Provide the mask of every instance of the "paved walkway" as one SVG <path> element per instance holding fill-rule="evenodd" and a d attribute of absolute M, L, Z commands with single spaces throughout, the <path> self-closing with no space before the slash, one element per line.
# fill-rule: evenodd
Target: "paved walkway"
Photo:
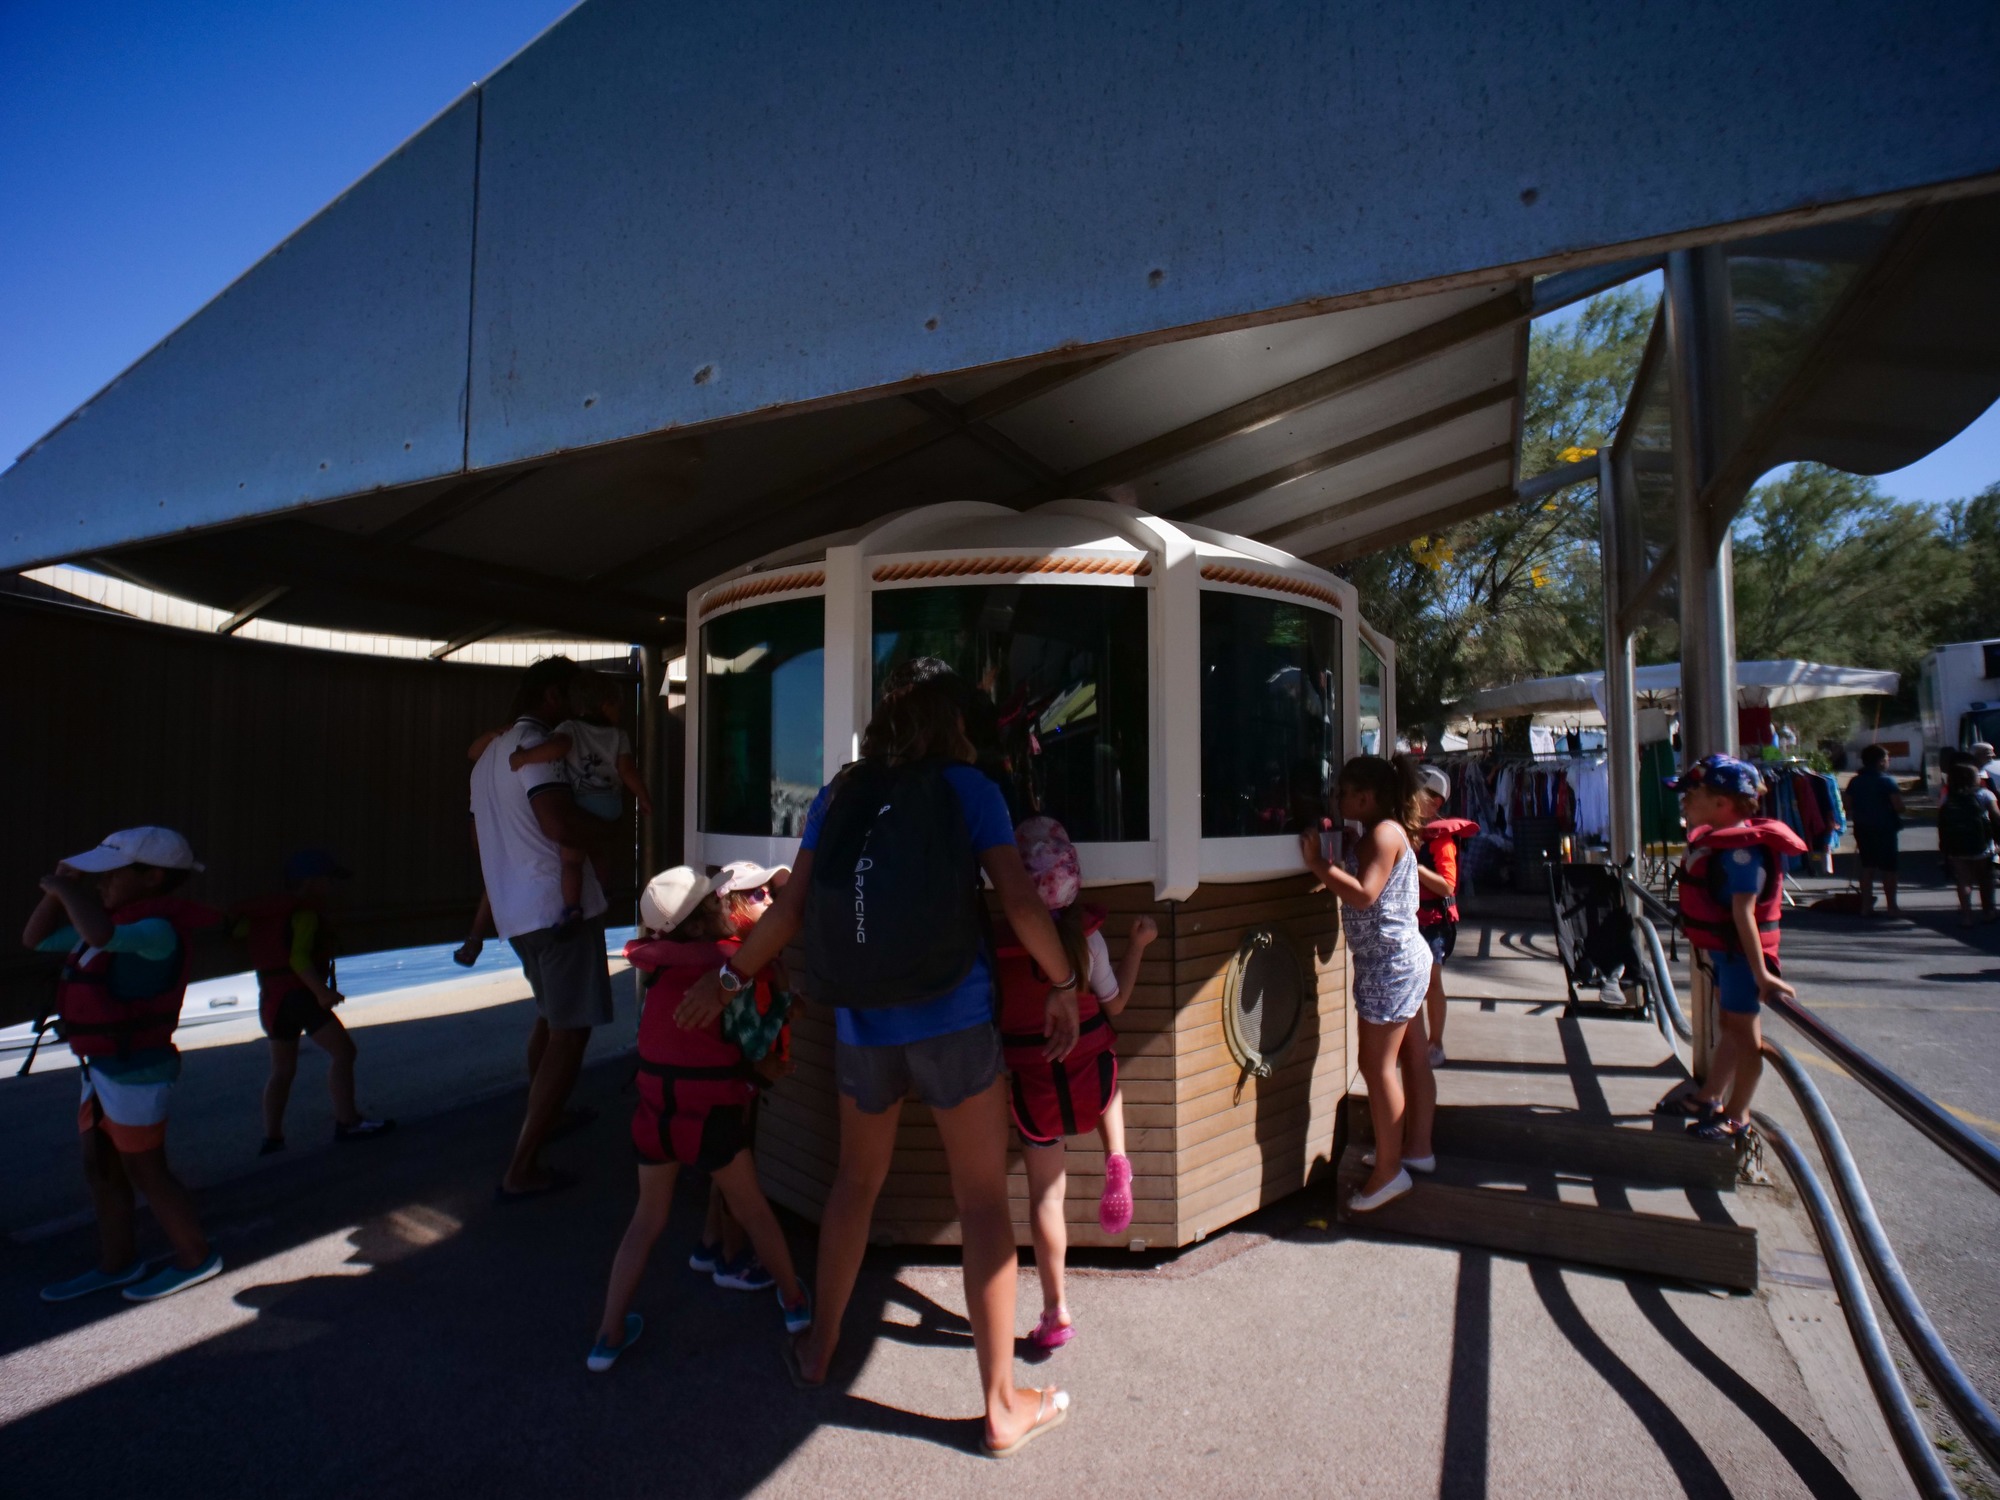
<path fill-rule="evenodd" d="M 582 1369 L 609 1256 L 631 1202 L 624 1064 L 600 1061 L 581 1085 L 602 1118 L 555 1153 L 586 1180 L 567 1196 L 497 1207 L 490 1188 L 519 1111 L 519 1088 L 490 1092 L 516 1063 L 525 1007 L 494 992 L 478 1007 L 463 993 L 361 1030 L 369 1102 L 409 1117 L 397 1135 L 365 1147 L 302 1149 L 248 1171 L 262 1047 L 244 1040 L 192 1053 L 175 1139 L 231 1268 L 219 1281 L 152 1308 L 100 1301 L 46 1309 L 32 1293 L 87 1254 L 88 1231 L 49 1227 L 80 1206 L 66 1133 L 75 1075 L 0 1082 L 0 1121 L 14 1143 L 1 1188 L 9 1228 L 31 1230 L 0 1264 L 0 1407 L 9 1492 L 75 1487 L 81 1462 L 102 1493 L 432 1496 L 441 1486 L 476 1494 L 932 1496 L 972 1483 L 993 1494 L 1490 1495 L 1899 1495 L 1907 1492 L 1863 1386 L 1836 1307 L 1784 1187 L 1739 1192 L 1732 1207 L 1760 1228 L 1767 1285 L 1752 1297 L 1724 1298 L 1670 1284 L 1338 1231 L 1325 1194 L 1311 1190 L 1175 1259 L 1098 1255 L 1074 1277 L 1080 1337 L 1029 1379 L 1058 1379 L 1076 1396 L 1072 1421 L 1007 1467 L 978 1459 L 972 1369 L 955 1262 L 913 1252 L 871 1254 L 832 1391 L 800 1395 L 782 1379 L 777 1311 L 766 1298 L 719 1292 L 683 1267 L 696 1228 L 687 1198 L 642 1293 L 647 1339 L 608 1377 Z M 1607 1111 L 1640 1109 L 1665 1088 L 1666 1055 L 1655 1034 L 1628 1022 L 1562 1023 L 1540 1003 L 1552 995 L 1546 936 L 1501 923 L 1463 949 L 1457 1004 L 1445 1097 L 1472 1098 L 1498 1084 L 1569 1102 L 1596 1088 Z M 146 1413 L 145 1443 L 104 1443 L 135 1411 Z M 424 1118 L 402 1090 L 458 1105 Z M 1033 1322 L 1033 1273 L 1023 1268 L 1021 1330 Z M 792 1226 L 809 1264 L 811 1230 Z"/>

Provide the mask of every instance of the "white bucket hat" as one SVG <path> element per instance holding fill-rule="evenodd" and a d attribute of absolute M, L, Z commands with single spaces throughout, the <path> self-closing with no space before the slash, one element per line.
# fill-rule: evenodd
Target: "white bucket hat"
<path fill-rule="evenodd" d="M 713 889 L 710 879 L 687 866 L 677 866 L 664 871 L 652 878 L 640 896 L 639 906 L 642 923 L 650 930 L 660 933 L 671 932 L 690 916 Z"/>
<path fill-rule="evenodd" d="M 200 871 L 205 867 L 195 859 L 188 841 L 176 831 L 158 827 L 140 827 L 110 834 L 96 848 L 62 861 L 71 868 L 82 873 L 101 873 L 137 864 L 166 869 Z"/>

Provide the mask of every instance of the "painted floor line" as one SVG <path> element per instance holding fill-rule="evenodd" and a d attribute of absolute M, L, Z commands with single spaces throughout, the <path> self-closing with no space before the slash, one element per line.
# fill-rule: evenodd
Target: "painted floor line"
<path fill-rule="evenodd" d="M 1985 1132 L 2000 1135 L 2000 1121 L 1994 1121 L 1941 1100 L 1934 1100 L 1944 1111 L 1963 1122 Z M 1794 1056 L 1811 1065 L 1844 1077 L 1851 1077 L 1847 1070 L 1838 1063 L 1802 1046 L 1793 1046 L 1791 1050 Z"/>

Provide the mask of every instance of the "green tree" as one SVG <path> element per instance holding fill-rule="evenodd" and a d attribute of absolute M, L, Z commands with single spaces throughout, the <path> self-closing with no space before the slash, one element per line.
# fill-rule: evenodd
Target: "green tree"
<path fill-rule="evenodd" d="M 1963 573 L 1963 598 L 1945 600 L 1933 611 L 1932 644 L 2000 637 L 2000 483 L 1991 484 L 1973 499 L 1948 502 L 1942 529 L 1946 543 L 1959 558 Z"/>
<path fill-rule="evenodd" d="M 1595 485 L 1570 486 L 1546 499 L 1518 503 L 1353 563 L 1345 572 L 1359 587 L 1369 619 L 1398 642 L 1397 690 L 1399 723 L 1440 725 L 1448 702 L 1487 683 L 1592 667 L 1600 657 Z M 1573 320 L 1537 326 L 1532 336 L 1522 422 L 1522 473 L 1532 476 L 1604 445 L 1615 428 L 1644 348 L 1655 303 L 1637 289 L 1621 289 L 1590 300 Z"/>

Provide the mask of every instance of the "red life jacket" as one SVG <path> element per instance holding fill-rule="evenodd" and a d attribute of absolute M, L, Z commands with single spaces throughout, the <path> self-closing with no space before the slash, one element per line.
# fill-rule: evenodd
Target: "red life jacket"
<path fill-rule="evenodd" d="M 320 913 L 320 902 L 286 893 L 254 899 L 237 908 L 235 914 L 246 926 L 245 940 L 264 1000 L 275 1000 L 304 984 L 292 966 L 292 917 L 301 910 Z M 331 959 L 331 946 L 323 922 L 315 938 L 313 960 L 322 966 Z"/>
<path fill-rule="evenodd" d="M 1419 864 L 1436 872 L 1435 859 L 1432 848 L 1434 844 L 1447 841 L 1455 845 L 1461 840 L 1476 836 L 1482 829 L 1476 821 L 1462 818 L 1437 818 L 1421 826 L 1422 841 L 1416 852 Z M 1445 921 L 1457 922 L 1460 915 L 1454 895 L 1448 897 L 1435 895 L 1420 888 L 1419 925 L 1430 926 Z"/>
<path fill-rule="evenodd" d="M 1779 930 L 1783 896 L 1781 858 L 1807 853 L 1807 845 L 1784 822 L 1755 816 L 1726 828 L 1701 827 L 1691 830 L 1678 891 L 1683 928 L 1692 946 L 1710 951 L 1741 954 L 1742 945 L 1733 920 L 1725 870 L 1717 855 L 1735 850 L 1756 849 L 1764 863 L 1764 880 L 1753 909 L 1765 958 L 1774 971 L 1779 952 Z"/>
<path fill-rule="evenodd" d="M 1040 1057 L 1040 1050 L 1045 1044 L 1046 1004 L 1052 984 L 1004 922 L 996 924 L 995 938 L 1003 1049 L 1016 1049 Z M 1116 1040 L 1085 972 L 1078 973 L 1079 1042 L 1071 1057 L 1093 1056 Z M 1086 936 L 1101 930 L 1108 915 L 1101 907 L 1087 905 L 1081 909 Z"/>
<path fill-rule="evenodd" d="M 57 986 L 57 1004 L 64 1039 L 79 1058 L 122 1055 L 169 1045 L 176 1026 L 192 966 L 192 934 L 219 923 L 221 913 L 203 904 L 165 895 L 132 903 L 108 914 L 115 927 L 161 916 L 171 923 L 180 941 L 177 971 L 163 988 L 148 997 L 120 998 L 113 995 L 108 984 L 115 955 L 79 943 L 66 959 Z"/>
<path fill-rule="evenodd" d="M 738 953 L 740 938 L 698 942 L 637 938 L 627 943 L 626 956 L 635 968 L 654 974 L 643 1001 L 637 1042 L 638 1060 L 637 1088 L 642 1102 L 659 1113 L 699 1114 L 714 1106 L 747 1106 L 757 1093 L 755 1079 L 739 1047 L 722 1035 L 720 1016 L 699 1028 L 682 1028 L 672 1015 L 695 982 Z M 762 973 L 756 978 L 761 1008 L 770 983 Z"/>

